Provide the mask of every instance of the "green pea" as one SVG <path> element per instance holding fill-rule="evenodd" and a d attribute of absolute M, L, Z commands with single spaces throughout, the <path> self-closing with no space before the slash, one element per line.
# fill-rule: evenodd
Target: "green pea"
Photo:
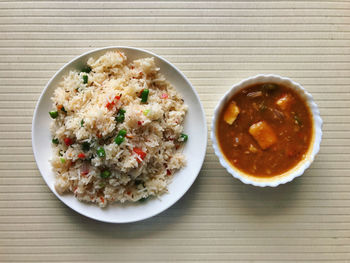
<path fill-rule="evenodd" d="M 118 112 L 116 117 L 115 120 L 120 123 L 124 122 L 125 118 L 125 112 L 127 112 L 123 109 L 120 109 Z"/>
<path fill-rule="evenodd" d="M 188 135 L 182 133 L 180 136 L 179 141 L 182 142 L 186 142 L 188 139 Z"/>
<path fill-rule="evenodd" d="M 107 170 L 105 170 L 101 172 L 100 177 L 105 179 L 111 176 L 111 172 Z"/>
<path fill-rule="evenodd" d="M 120 136 L 125 137 L 127 133 L 128 132 L 124 129 L 122 129 L 118 132 L 118 136 Z"/>
<path fill-rule="evenodd" d="M 124 137 L 119 135 L 115 138 L 114 142 L 115 140 L 115 143 L 119 145 L 124 141 Z"/>
<path fill-rule="evenodd" d="M 97 155 L 100 157 L 105 157 L 106 153 L 105 155 L 105 151 L 103 147 L 99 147 L 98 149 L 97 147 Z"/>
<path fill-rule="evenodd" d="M 88 75 L 84 75 L 82 76 L 83 80 L 83 83 L 86 84 L 88 83 Z"/>
<path fill-rule="evenodd" d="M 58 145 L 59 144 L 59 140 L 57 138 L 53 138 L 52 141 L 52 143 Z"/>
<path fill-rule="evenodd" d="M 58 111 L 50 111 L 49 114 L 51 117 L 52 118 L 54 119 L 58 117 Z"/>
<path fill-rule="evenodd" d="M 125 129 L 121 129 L 118 133 L 117 137 L 114 139 L 115 143 L 119 145 L 124 141 L 124 137 L 126 136 L 127 132 Z"/>
<path fill-rule="evenodd" d="M 146 103 L 148 99 L 149 91 L 149 89 L 144 89 L 141 94 L 141 101 L 142 103 Z"/>

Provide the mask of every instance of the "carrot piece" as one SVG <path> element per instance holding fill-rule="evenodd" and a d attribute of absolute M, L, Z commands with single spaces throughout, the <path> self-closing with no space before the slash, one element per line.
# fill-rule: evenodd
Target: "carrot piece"
<path fill-rule="evenodd" d="M 144 151 L 143 152 L 141 148 L 134 147 L 133 150 L 142 160 L 144 160 L 146 156 L 146 153 Z M 136 160 L 140 163 L 141 161 L 138 159 Z"/>
<path fill-rule="evenodd" d="M 68 138 L 64 138 L 64 143 L 65 141 L 66 146 L 69 146 L 73 144 L 73 140 L 72 139 L 67 137 Z"/>
<path fill-rule="evenodd" d="M 112 109 L 115 103 L 113 100 L 112 102 L 108 102 L 106 105 L 106 109 L 107 107 L 110 111 Z"/>

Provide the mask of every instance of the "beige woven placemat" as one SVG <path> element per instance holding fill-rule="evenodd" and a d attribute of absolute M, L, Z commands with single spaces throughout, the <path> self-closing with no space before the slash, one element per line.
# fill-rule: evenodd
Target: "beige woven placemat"
<path fill-rule="evenodd" d="M 105 262 L 228 261 L 292 261 L 333 261 L 350 262 L 350 85 L 350 2 L 346 1 L 171 1 L 53 1 L 0 1 L 0 262 Z M 320 108 L 324 123 L 324 135 L 320 152 L 311 168 L 300 178 L 277 189 L 260 189 L 244 185 L 230 176 L 219 164 L 209 141 L 205 163 L 197 180 L 191 189 L 176 205 L 152 219 L 132 224 L 114 225 L 96 222 L 79 215 L 64 205 L 51 193 L 38 172 L 31 149 L 31 124 L 33 111 L 40 93 L 51 76 L 65 63 L 74 57 L 93 48 L 111 45 L 122 45 L 146 48 L 168 59 L 186 74 L 195 86 L 205 108 L 208 124 L 211 120 L 213 109 L 219 99 L 230 86 L 242 79 L 260 73 L 274 73 L 289 77 L 300 83 L 312 93 Z"/>

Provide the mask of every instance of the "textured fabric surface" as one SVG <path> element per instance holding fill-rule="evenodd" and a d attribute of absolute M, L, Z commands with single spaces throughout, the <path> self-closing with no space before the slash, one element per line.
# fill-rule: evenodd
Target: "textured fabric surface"
<path fill-rule="evenodd" d="M 350 73 L 350 2 L 345 1 L 130 1 L 0 1 L 0 262 L 158 262 L 174 261 L 279 262 L 332 261 L 346 262 L 350 260 Z M 189 191 L 177 204 L 154 218 L 133 224 L 117 225 L 100 223 L 81 216 L 62 204 L 50 191 L 38 171 L 31 148 L 31 124 L 34 107 L 46 83 L 61 66 L 77 55 L 94 48 L 113 45 L 124 45 L 144 48 L 163 56 L 182 70 L 196 88 L 205 109 L 208 124 L 210 124 L 215 105 L 232 84 L 259 73 L 273 73 L 289 77 L 303 85 L 313 96 L 320 109 L 324 122 L 321 150 L 312 166 L 304 175 L 293 182 L 274 189 L 261 189 L 245 185 L 234 179 L 220 166 L 209 141 L 204 165 L 197 180 Z"/>

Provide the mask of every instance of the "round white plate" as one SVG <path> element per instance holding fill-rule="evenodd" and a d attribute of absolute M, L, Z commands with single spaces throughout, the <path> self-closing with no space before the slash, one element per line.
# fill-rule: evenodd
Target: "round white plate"
<path fill-rule="evenodd" d="M 137 48 L 125 47 L 107 47 L 85 53 L 75 58 L 60 69 L 52 78 L 46 86 L 40 97 L 35 109 L 32 125 L 32 145 L 35 158 L 38 167 L 45 181 L 51 190 L 61 201 L 74 210 L 83 215 L 101 221 L 113 223 L 122 223 L 133 222 L 149 218 L 165 210 L 171 206 L 182 197 L 191 186 L 195 180 L 200 170 L 204 160 L 207 142 L 207 129 L 204 111 L 197 94 L 195 90 L 187 78 L 173 65 L 163 58 L 151 52 Z M 182 169 L 175 173 L 173 180 L 168 188 L 169 193 L 163 195 L 158 199 L 151 199 L 142 203 L 129 203 L 123 204 L 117 203 L 110 205 L 106 208 L 101 208 L 96 205 L 84 203 L 79 201 L 71 194 L 59 195 L 54 189 L 55 178 L 51 168 L 50 160 L 52 152 L 51 145 L 51 137 L 49 129 L 50 122 L 52 121 L 48 113 L 52 107 L 52 103 L 51 98 L 55 89 L 63 76 L 73 69 L 77 69 L 82 68 L 90 57 L 98 57 L 110 50 L 119 50 L 124 52 L 130 61 L 135 59 L 149 57 L 154 57 L 155 61 L 161 72 L 183 97 L 189 108 L 185 119 L 184 128 L 184 132 L 190 136 L 183 151 L 187 160 L 187 165 Z"/>

